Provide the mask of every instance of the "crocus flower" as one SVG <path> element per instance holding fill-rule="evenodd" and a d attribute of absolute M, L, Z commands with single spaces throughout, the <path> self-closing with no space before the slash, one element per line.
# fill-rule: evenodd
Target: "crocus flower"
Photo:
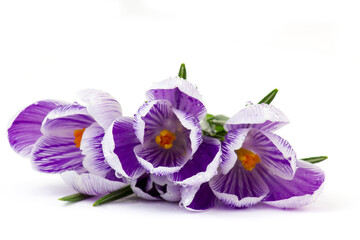
<path fill-rule="evenodd" d="M 35 169 L 42 172 L 51 173 L 62 173 L 67 172 L 65 178 L 67 183 L 73 182 L 70 185 L 80 192 L 85 192 L 94 194 L 99 192 L 102 187 L 105 193 L 109 189 L 119 188 L 123 186 L 122 179 L 115 178 L 115 173 L 104 161 L 101 144 L 102 138 L 106 129 L 116 117 L 121 116 L 121 108 L 118 102 L 106 93 L 95 90 L 89 90 L 81 92 L 81 98 L 88 105 L 85 107 L 77 103 L 71 104 L 50 100 L 40 101 L 29 106 L 18 114 L 8 130 L 8 136 L 10 144 L 16 152 L 30 159 Z M 87 191 L 91 185 L 94 191 Z M 107 178 L 104 182 L 100 177 Z M 110 180 L 116 180 L 120 182 L 108 181 Z"/>
<path fill-rule="evenodd" d="M 296 154 L 288 142 L 271 132 L 286 124 L 288 120 L 282 112 L 273 106 L 264 104 L 251 105 L 237 113 L 234 117 L 228 120 L 224 127 L 228 132 L 222 144 L 222 154 L 219 174 L 214 177 L 207 183 L 182 189 L 182 205 L 191 210 L 203 210 L 214 206 L 219 200 L 227 205 L 242 208 L 261 202 L 280 208 L 297 208 L 308 204 L 315 200 L 321 191 L 324 180 L 324 173 L 319 167 L 297 159 Z"/>
<path fill-rule="evenodd" d="M 207 113 L 197 89 L 189 82 L 179 78 L 172 78 L 158 84 L 147 92 L 148 100 L 138 111 L 133 118 L 121 117 L 116 119 L 110 128 L 106 131 L 103 143 L 104 154 L 109 165 L 119 174 L 134 181 L 150 174 L 150 182 L 156 176 L 161 176 L 171 183 L 177 185 L 183 185 L 200 184 L 207 181 L 217 173 L 217 169 L 220 161 L 221 147 L 219 140 L 203 136 L 199 121 Z M 147 183 L 148 188 L 141 192 L 146 192 L 152 189 Z"/>

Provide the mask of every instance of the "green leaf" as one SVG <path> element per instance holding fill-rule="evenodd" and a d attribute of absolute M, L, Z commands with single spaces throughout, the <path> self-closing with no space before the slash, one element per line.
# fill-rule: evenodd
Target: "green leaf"
<path fill-rule="evenodd" d="M 65 196 L 57 200 L 72 202 L 76 202 L 89 198 L 94 196 L 88 195 L 87 195 L 80 193 L 75 193 L 77 194 L 73 194 L 71 195 Z"/>
<path fill-rule="evenodd" d="M 93 205 L 94 206 L 102 205 L 103 204 L 117 200 L 121 199 L 122 198 L 126 197 L 132 194 L 133 194 L 133 192 L 129 185 L 125 187 L 113 192 L 108 194 L 96 201 Z"/>
<path fill-rule="evenodd" d="M 183 78 L 185 81 L 187 76 L 186 74 L 186 70 L 185 65 L 186 64 L 182 63 L 180 68 L 178 76 L 181 78 Z"/>
<path fill-rule="evenodd" d="M 224 137 L 227 133 L 224 128 L 224 124 L 226 123 L 229 118 L 229 117 L 222 115 L 217 115 L 207 114 L 205 119 L 207 120 L 203 121 L 201 125 L 202 129 L 204 135 L 219 139 L 220 141 L 224 141 Z"/>
<path fill-rule="evenodd" d="M 262 99 L 259 103 L 260 104 L 264 103 L 266 104 L 270 104 L 272 102 L 276 95 L 278 91 L 278 89 L 275 89 L 272 91 Z"/>
<path fill-rule="evenodd" d="M 319 157 L 314 157 L 299 159 L 310 163 L 318 163 L 323 161 L 329 158 L 326 156 L 317 156 Z"/>
<path fill-rule="evenodd" d="M 216 115 L 211 118 L 207 120 L 210 124 L 223 125 L 228 121 L 229 117 L 228 117 L 224 115 Z"/>
<path fill-rule="evenodd" d="M 206 117 L 206 121 L 209 121 L 210 119 L 214 118 L 214 115 L 210 114 L 207 114 Z"/>

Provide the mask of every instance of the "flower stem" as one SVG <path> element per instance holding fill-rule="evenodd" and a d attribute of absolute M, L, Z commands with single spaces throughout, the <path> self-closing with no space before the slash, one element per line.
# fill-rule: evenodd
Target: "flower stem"
<path fill-rule="evenodd" d="M 94 203 L 93 206 L 97 206 L 100 205 L 117 200 L 118 200 L 125 197 L 130 195 L 134 193 L 130 187 L 130 185 L 127 186 L 116 191 L 110 193 L 101 198 Z"/>
<path fill-rule="evenodd" d="M 88 195 L 87 195 L 80 193 L 75 193 L 77 194 L 73 194 L 71 195 L 65 196 L 57 200 L 72 202 L 76 202 L 89 198 L 94 196 Z"/>

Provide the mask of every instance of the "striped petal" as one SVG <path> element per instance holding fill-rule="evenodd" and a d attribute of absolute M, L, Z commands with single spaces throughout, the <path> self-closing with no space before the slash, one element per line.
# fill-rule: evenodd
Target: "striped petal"
<path fill-rule="evenodd" d="M 185 151 L 180 151 L 176 149 L 163 149 L 157 145 L 149 146 L 137 145 L 134 149 L 135 154 L 140 164 L 147 170 L 152 174 L 163 175 L 171 174 L 180 170 L 182 166 L 184 166 L 189 159 L 190 158 L 190 154 L 183 155 Z"/>
<path fill-rule="evenodd" d="M 293 178 L 297 167 L 297 158 L 295 152 L 291 146 L 287 141 L 283 139 L 279 136 L 269 132 L 260 131 L 255 129 L 249 132 L 248 140 L 244 144 L 245 148 L 254 152 L 260 156 L 261 162 L 258 164 L 262 166 L 269 172 L 271 172 L 280 177 L 289 180 Z"/>
<path fill-rule="evenodd" d="M 243 128 L 255 128 L 260 129 L 266 131 L 274 131 L 280 128 L 289 122 L 287 118 L 280 110 L 276 108 L 272 105 L 264 104 L 257 104 L 255 105 L 250 105 L 240 111 L 227 121 L 224 127 L 226 131 L 235 130 Z"/>
<path fill-rule="evenodd" d="M 35 143 L 42 135 L 41 131 L 40 131 L 42 123 L 45 118 L 47 114 L 55 108 L 64 104 L 60 102 L 52 100 L 45 100 L 34 103 L 23 110 L 15 117 L 10 126 L 8 130 L 8 139 L 10 144 L 14 151 L 21 155 L 25 157 L 30 157 L 30 154 Z"/>
<path fill-rule="evenodd" d="M 107 93 L 99 90 L 93 89 L 87 89 L 79 92 L 80 99 L 86 103 L 86 107 L 89 114 L 95 119 L 98 124 L 106 130 L 112 123 L 115 119 L 122 116 L 122 110 L 120 105 L 117 100 Z"/>
<path fill-rule="evenodd" d="M 205 118 L 206 113 L 206 109 L 202 101 L 201 95 L 199 93 L 196 87 L 188 81 L 175 77 L 177 78 L 171 78 L 158 83 L 155 85 L 148 91 L 146 93 L 148 100 L 161 100 L 161 99 L 170 101 L 174 108 L 178 109 L 191 115 L 199 119 Z"/>
<path fill-rule="evenodd" d="M 226 175 L 222 174 L 219 174 L 210 180 L 209 184 L 215 195 L 219 199 L 226 204 L 230 206 L 238 207 L 239 208 L 248 207 L 262 201 L 267 194 L 268 194 L 269 190 L 266 184 L 263 180 L 261 176 L 256 170 L 256 168 L 250 172 L 243 167 L 240 161 L 237 161 L 234 166 Z"/>
<path fill-rule="evenodd" d="M 128 178 L 135 179 L 143 174 L 145 170 L 140 164 L 137 159 L 134 153 L 134 147 L 140 144 L 137 138 L 133 129 L 133 119 L 128 117 L 121 117 L 116 119 L 113 123 L 108 129 L 105 134 L 102 146 L 106 161 L 112 169 L 113 169 L 119 174 L 123 176 Z"/>
<path fill-rule="evenodd" d="M 221 144 L 219 140 L 212 138 L 204 136 L 202 143 L 196 152 L 190 160 L 177 172 L 169 176 L 169 179 L 172 181 L 182 185 L 199 185 L 210 180 L 213 176 L 217 174 L 217 169 L 219 165 L 220 161 L 221 151 Z"/>
<path fill-rule="evenodd" d="M 121 182 L 111 181 L 103 178 L 94 174 L 86 173 L 79 174 L 75 171 L 68 171 L 61 174 L 61 176 L 67 185 L 71 187 L 76 191 L 88 195 L 102 195 L 110 193 L 119 189 L 125 186 L 126 184 Z"/>
<path fill-rule="evenodd" d="M 74 142 L 74 138 L 68 138 L 53 136 L 43 136 L 35 144 L 31 155 L 31 159 L 33 167 L 37 170 L 42 172 L 51 173 L 59 173 L 70 170 L 78 170 L 83 168 L 82 162 L 84 157 L 81 153 L 81 150 L 75 146 Z"/>
<path fill-rule="evenodd" d="M 259 168 L 260 173 L 266 182 L 269 188 L 270 193 L 264 200 L 264 202 L 270 205 L 281 208 L 298 208 L 309 204 L 313 202 L 319 195 L 323 189 L 323 185 L 325 178 L 324 172 L 317 166 L 303 161 L 299 161 L 298 164 L 299 166 L 293 179 L 291 180 L 286 180 L 279 177 L 267 171 L 263 168 Z"/>
<path fill-rule="evenodd" d="M 109 180 L 116 181 L 125 181 L 121 178 L 117 178 L 115 174 L 115 170 L 110 167 L 107 163 L 104 156 L 102 146 L 102 141 L 105 133 L 102 127 L 97 123 L 93 123 L 90 127 L 86 128 L 82 136 L 80 148 L 84 156 L 83 165 L 89 173 L 102 177 Z"/>
<path fill-rule="evenodd" d="M 81 129 L 86 128 L 92 124 L 94 120 L 87 112 L 86 108 L 80 105 L 76 104 L 70 104 L 72 105 L 67 105 L 56 108 L 49 113 L 44 120 L 43 124 L 41 128 L 41 132 L 45 135 L 48 135 L 67 138 L 74 137 L 74 131 Z"/>

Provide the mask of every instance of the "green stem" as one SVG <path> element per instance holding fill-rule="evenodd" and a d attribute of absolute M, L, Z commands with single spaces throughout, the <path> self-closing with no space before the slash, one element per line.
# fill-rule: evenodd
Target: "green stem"
<path fill-rule="evenodd" d="M 96 201 L 93 205 L 94 206 L 102 205 L 103 204 L 117 200 L 123 198 L 132 194 L 133 194 L 133 192 L 129 185 L 123 188 L 108 194 Z"/>
<path fill-rule="evenodd" d="M 70 195 L 66 196 L 65 196 L 57 200 L 72 202 L 76 202 L 89 198 L 94 197 L 90 195 L 86 195 L 81 193 L 77 193 L 75 194 Z"/>

